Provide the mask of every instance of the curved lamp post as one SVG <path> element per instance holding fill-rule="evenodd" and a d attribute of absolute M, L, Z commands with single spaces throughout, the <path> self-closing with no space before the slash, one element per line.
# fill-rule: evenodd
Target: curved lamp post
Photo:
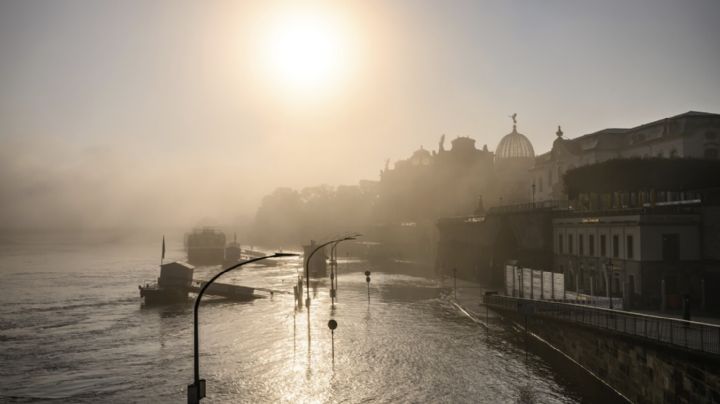
<path fill-rule="evenodd" d="M 293 257 L 300 254 L 286 253 L 276 253 L 272 255 L 255 258 L 242 262 L 240 262 L 218 273 L 202 286 L 195 300 L 194 307 L 194 383 L 188 386 L 188 404 L 199 403 L 201 399 L 205 397 L 205 380 L 199 378 L 199 344 L 198 311 L 200 302 L 203 295 L 207 288 L 218 278 L 224 274 L 243 265 L 270 258 Z"/>
<path fill-rule="evenodd" d="M 308 311 L 310 304 L 310 299 L 309 270 L 309 266 L 312 256 L 318 251 L 324 247 L 333 243 L 338 243 L 344 241 L 350 240 L 354 240 L 361 235 L 359 234 L 355 234 L 353 235 L 344 237 L 339 239 L 335 239 L 327 242 L 320 245 L 311 252 L 305 261 L 306 292 L 306 304 Z"/>
<path fill-rule="evenodd" d="M 331 248 L 331 292 L 332 304 L 334 304 L 336 298 L 337 288 L 337 247 L 339 243 L 344 240 L 334 242 Z"/>

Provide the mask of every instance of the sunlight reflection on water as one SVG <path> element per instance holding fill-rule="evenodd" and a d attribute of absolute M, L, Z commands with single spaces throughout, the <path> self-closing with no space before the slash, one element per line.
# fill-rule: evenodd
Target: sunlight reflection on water
<path fill-rule="evenodd" d="M 489 334 L 458 312 L 431 280 L 403 275 L 390 275 L 372 271 L 371 301 L 368 305 L 364 274 L 366 263 L 340 264 L 338 303 L 331 308 L 327 281 L 319 282 L 309 315 L 305 308 L 296 310 L 291 294 L 241 303 L 209 299 L 200 308 L 201 377 L 207 380 L 209 402 L 515 402 L 524 386 L 530 385 L 541 403 L 579 402 L 581 395 L 556 377 L 545 362 L 531 355 L 527 363 L 521 347 L 509 341 L 508 329 L 498 326 Z M 136 286 L 156 277 L 157 265 L 147 260 L 129 260 L 123 257 L 151 256 L 143 247 L 121 246 L 49 253 L 47 258 L 28 265 L 28 252 L 0 255 L 5 290 L 0 309 L 2 314 L 0 387 L 2 397 L 62 398 L 77 402 L 183 402 L 192 376 L 192 304 L 142 309 Z M 229 274 L 221 281 L 291 291 L 296 274 L 293 266 L 248 268 Z M 334 365 L 328 320 L 337 319 Z M 197 276 L 205 279 L 218 268 L 199 268 Z M 182 256 L 178 245 L 171 253 Z"/>

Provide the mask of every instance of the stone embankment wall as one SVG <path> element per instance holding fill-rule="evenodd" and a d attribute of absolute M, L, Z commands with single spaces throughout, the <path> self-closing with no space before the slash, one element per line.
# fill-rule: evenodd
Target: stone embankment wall
<path fill-rule="evenodd" d="M 551 318 L 527 315 L 527 329 L 538 336 L 594 374 L 634 403 L 720 403 L 720 358 L 712 354 L 688 351 L 674 348 L 605 330 Z M 522 325 L 525 325 L 525 317 L 516 311 L 497 310 L 498 312 Z"/>

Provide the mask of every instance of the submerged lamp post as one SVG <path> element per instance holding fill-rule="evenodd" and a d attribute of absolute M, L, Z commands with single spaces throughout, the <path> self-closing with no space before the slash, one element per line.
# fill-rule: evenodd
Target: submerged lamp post
<path fill-rule="evenodd" d="M 200 302 L 203 295 L 206 290 L 217 278 L 226 273 L 241 266 L 258 261 L 270 258 L 295 257 L 299 254 L 287 253 L 275 253 L 275 254 L 252 259 L 238 263 L 224 270 L 217 274 L 202 286 L 195 300 L 194 307 L 194 383 L 188 386 L 188 404 L 194 404 L 199 403 L 201 399 L 205 397 L 205 379 L 200 379 L 199 372 L 199 340 L 198 311 Z"/>
<path fill-rule="evenodd" d="M 370 304 L 370 291 L 369 287 L 371 279 L 370 277 L 371 273 L 370 271 L 365 271 L 366 281 L 367 286 L 368 304 Z"/>
<path fill-rule="evenodd" d="M 337 327 L 337 323 L 336 320 L 332 319 L 328 321 L 328 327 L 331 331 L 332 357 L 332 361 L 334 367 L 334 331 Z"/>
<path fill-rule="evenodd" d="M 336 283 L 337 279 L 337 247 L 339 242 L 337 242 L 332 245 L 331 250 L 330 258 L 331 262 L 331 268 L 330 279 L 331 281 L 330 292 L 332 304 L 334 305 L 337 292 Z"/>
<path fill-rule="evenodd" d="M 361 235 L 359 234 L 355 234 L 353 235 L 344 237 L 339 239 L 335 239 L 322 244 L 315 248 L 308 256 L 305 260 L 305 267 L 306 289 L 306 304 L 308 311 L 310 307 L 310 296 L 309 273 L 309 267 L 311 259 L 315 253 L 324 247 L 331 244 L 349 240 L 354 240 Z"/>
<path fill-rule="evenodd" d="M 333 306 L 337 296 L 338 282 L 338 277 L 337 248 L 339 243 L 346 240 L 354 240 L 361 235 L 358 233 L 343 239 L 338 240 L 334 242 L 331 251 L 331 296 Z"/>

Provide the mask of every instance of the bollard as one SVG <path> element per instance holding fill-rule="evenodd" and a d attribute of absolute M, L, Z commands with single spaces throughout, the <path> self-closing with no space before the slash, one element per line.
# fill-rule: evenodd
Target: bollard
<path fill-rule="evenodd" d="M 298 307 L 302 309 L 303 303 L 303 298 L 302 300 L 303 290 L 303 280 L 299 275 L 298 278 L 296 287 L 297 293 L 296 298 Z"/>

